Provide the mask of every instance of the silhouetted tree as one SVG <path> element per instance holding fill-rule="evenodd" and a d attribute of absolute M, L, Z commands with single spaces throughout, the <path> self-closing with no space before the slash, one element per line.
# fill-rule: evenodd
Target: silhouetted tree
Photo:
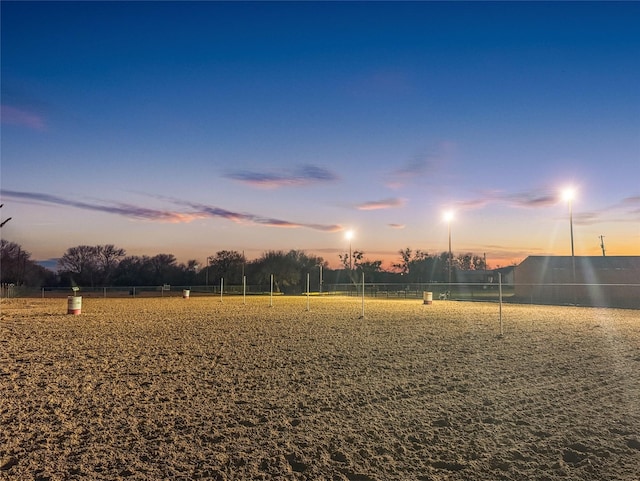
<path fill-rule="evenodd" d="M 392 268 L 393 267 L 399 270 L 401 274 L 405 275 L 409 274 L 411 262 L 412 262 L 412 250 L 408 247 L 398 251 L 401 256 L 401 263 L 393 264 Z"/>
<path fill-rule="evenodd" d="M 197 282 L 198 270 L 199 265 L 197 260 L 193 259 L 188 260 L 186 264 L 181 264 L 180 269 L 184 271 L 184 280 L 181 284 L 187 285 L 192 285 Z"/>
<path fill-rule="evenodd" d="M 268 286 L 270 281 L 270 276 L 274 274 L 274 287 L 278 292 L 291 293 L 296 293 L 303 292 L 306 288 L 306 274 L 318 269 L 318 265 L 325 264 L 321 257 L 307 255 L 304 251 L 296 250 L 290 250 L 289 252 L 279 251 L 267 251 L 258 259 L 250 263 L 249 268 L 251 275 L 260 284 L 264 286 Z"/>
<path fill-rule="evenodd" d="M 439 258 L 431 256 L 426 252 L 418 249 L 413 253 L 409 247 L 399 251 L 402 261 L 398 264 L 393 265 L 397 268 L 406 276 L 405 280 L 409 282 L 429 282 L 442 280 L 441 275 L 441 270 L 439 266 L 440 262 Z"/>
<path fill-rule="evenodd" d="M 152 285 L 157 285 L 181 283 L 182 279 L 181 273 L 174 255 L 170 254 L 157 254 L 149 259 L 153 274 Z"/>
<path fill-rule="evenodd" d="M 108 245 L 96 246 L 96 262 L 100 277 L 100 283 L 104 286 L 109 285 L 112 280 L 112 277 L 119 262 L 126 254 L 124 249 L 115 247 L 116 246 L 110 244 Z"/>
<path fill-rule="evenodd" d="M 219 283 L 221 278 L 224 278 L 224 282 L 228 285 L 234 284 L 238 285 L 242 283 L 242 273 L 245 262 L 245 258 L 243 254 L 236 251 L 223 250 L 217 252 L 215 256 L 213 256 L 209 266 L 210 271 L 209 278 L 212 283 Z"/>
<path fill-rule="evenodd" d="M 357 273 L 360 266 L 363 261 L 364 253 L 363 251 L 355 250 L 349 256 L 349 253 L 339 254 L 340 259 L 344 269 L 352 283 L 357 284 L 359 281 Z"/>
<path fill-rule="evenodd" d="M 359 263 L 358 268 L 361 273 L 364 273 L 365 281 L 376 282 L 377 280 L 376 278 L 378 273 L 382 272 L 382 267 L 381 269 L 382 261 L 380 260 L 373 261 L 365 260 Z"/>
<path fill-rule="evenodd" d="M 120 261 L 114 273 L 114 284 L 120 286 L 133 286 L 140 285 L 145 286 L 156 285 L 153 268 L 150 257 L 146 256 L 128 256 Z"/>
<path fill-rule="evenodd" d="M 111 245 L 104 245 L 92 246 L 82 245 L 75 247 L 69 248 L 58 261 L 58 265 L 62 275 L 69 283 L 94 287 L 97 285 L 105 286 L 110 285 L 115 271 L 120 261 L 125 255 L 125 250 Z"/>
<path fill-rule="evenodd" d="M 0 283 L 10 283 L 19 286 L 40 287 L 47 284 L 51 284 L 55 283 L 55 274 L 51 271 L 39 265 L 30 259 L 31 254 L 23 249 L 19 244 L 2 239 L 0 242 Z"/>
<path fill-rule="evenodd" d="M 58 261 L 58 265 L 62 276 L 68 279 L 70 285 L 87 286 L 94 287 L 95 277 L 98 270 L 98 249 L 94 246 L 80 245 L 80 246 L 69 248 Z"/>

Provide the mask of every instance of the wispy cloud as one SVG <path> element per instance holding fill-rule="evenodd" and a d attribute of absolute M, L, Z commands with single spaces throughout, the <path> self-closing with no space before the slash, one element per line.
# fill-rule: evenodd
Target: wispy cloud
<path fill-rule="evenodd" d="M 633 196 L 625 198 L 621 202 L 621 207 L 628 211 L 628 213 L 632 214 L 636 216 L 640 217 L 640 196 Z"/>
<path fill-rule="evenodd" d="M 386 186 L 392 188 L 400 188 L 419 177 L 422 177 L 428 174 L 432 175 L 441 171 L 444 164 L 448 164 L 455 146 L 449 142 L 443 142 L 435 151 L 428 153 L 418 155 L 407 161 L 401 164 L 395 169 L 388 173 L 386 177 Z"/>
<path fill-rule="evenodd" d="M 247 170 L 227 173 L 224 177 L 254 186 L 265 188 L 276 188 L 290 186 L 300 186 L 318 183 L 330 182 L 338 180 L 338 176 L 324 168 L 308 164 L 293 168 L 290 172 L 285 173 L 277 172 L 267 172 L 251 171 Z"/>
<path fill-rule="evenodd" d="M 639 196 L 635 196 L 624 198 L 621 202 L 622 204 L 636 206 L 640 206 L 640 194 Z"/>
<path fill-rule="evenodd" d="M 175 202 L 190 206 L 199 212 L 206 214 L 209 217 L 216 217 L 223 218 L 237 222 L 243 222 L 273 227 L 290 228 L 306 228 L 328 232 L 335 232 L 343 230 L 343 227 L 339 225 L 331 225 L 308 223 L 297 223 L 279 219 L 260 216 L 255 214 L 234 212 L 208 205 L 175 200 Z"/>
<path fill-rule="evenodd" d="M 46 124 L 42 116 L 26 110 L 7 105 L 0 105 L 0 117 L 2 121 L 2 124 L 13 125 L 25 127 L 35 130 L 43 131 L 46 130 Z"/>
<path fill-rule="evenodd" d="M 386 183 L 387 187 L 396 189 L 402 187 L 415 177 L 424 175 L 431 168 L 436 166 L 430 158 L 426 157 L 422 157 L 418 158 L 415 158 L 399 167 L 388 175 Z"/>
<path fill-rule="evenodd" d="M 484 207 L 495 200 L 495 197 L 488 195 L 487 196 L 464 200 L 460 200 L 453 203 L 454 209 L 459 210 L 471 210 L 478 209 Z"/>
<path fill-rule="evenodd" d="M 388 226 L 393 229 L 403 229 L 405 228 L 405 224 L 389 223 Z"/>
<path fill-rule="evenodd" d="M 555 205 L 560 201 L 559 196 L 546 189 L 532 189 L 534 190 L 512 193 L 507 193 L 499 191 L 487 191 L 479 193 L 478 197 L 453 202 L 453 206 L 457 209 L 468 210 L 481 208 L 493 203 L 501 203 L 511 207 L 536 209 L 537 208 L 544 208 Z"/>
<path fill-rule="evenodd" d="M 170 223 L 187 223 L 198 219 L 219 218 L 230 220 L 236 222 L 241 222 L 272 227 L 289 228 L 307 228 L 327 232 L 334 232 L 343 230 L 343 226 L 309 223 L 299 223 L 247 213 L 234 212 L 214 206 L 210 206 L 176 199 L 167 199 L 174 203 L 189 207 L 186 211 L 160 210 L 123 203 L 97 203 L 83 202 L 43 193 L 23 192 L 6 190 L 2 190 L 1 195 L 5 198 L 48 205 L 59 205 L 113 214 L 134 219 Z"/>
<path fill-rule="evenodd" d="M 514 206 L 518 207 L 533 208 L 546 207 L 557 204 L 559 201 L 558 195 L 547 191 L 530 191 L 528 192 L 524 192 L 509 194 L 502 196 L 502 199 Z"/>
<path fill-rule="evenodd" d="M 482 193 L 477 197 L 472 199 L 454 202 L 453 208 L 463 210 L 470 210 L 480 208 L 492 203 L 502 204 L 513 208 L 540 209 L 556 206 L 564 202 L 555 190 L 544 188 L 521 192 L 509 193 L 494 191 Z M 573 222 L 578 225 L 592 225 L 604 222 L 629 222 L 628 214 L 640 221 L 640 196 L 631 196 L 623 199 L 615 204 L 592 211 L 573 210 Z"/>
<path fill-rule="evenodd" d="M 197 212 L 178 212 L 163 210 L 151 209 L 124 203 L 107 203 L 103 204 L 78 201 L 43 193 L 23 192 L 6 190 L 2 190 L 2 197 L 10 198 L 42 204 L 47 204 L 67 206 L 87 210 L 103 212 L 141 220 L 155 221 L 173 223 L 186 223 L 205 216 Z"/>
<path fill-rule="evenodd" d="M 591 225 L 596 224 L 602 222 L 602 217 L 600 213 L 596 212 L 577 212 L 579 213 L 574 213 L 573 218 L 573 223 L 577 225 Z"/>
<path fill-rule="evenodd" d="M 406 199 L 398 198 L 388 198 L 383 200 L 373 201 L 369 201 L 358 205 L 355 207 L 359 210 L 375 210 L 395 208 L 400 207 L 406 204 Z"/>
<path fill-rule="evenodd" d="M 630 196 L 632 197 L 627 197 L 599 211 L 600 216 L 610 222 L 628 222 L 630 219 L 640 221 L 640 196 Z"/>

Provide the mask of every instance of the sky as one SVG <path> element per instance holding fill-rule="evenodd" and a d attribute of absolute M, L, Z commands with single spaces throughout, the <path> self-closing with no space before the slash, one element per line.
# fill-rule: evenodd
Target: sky
<path fill-rule="evenodd" d="M 640 2 L 406 2 L 229 2 L 1 2 L 1 219 L 12 218 L 1 230 L 2 238 L 17 243 L 38 262 L 58 258 L 71 246 L 115 244 L 129 255 L 174 254 L 180 263 L 193 259 L 203 264 L 220 250 L 237 250 L 253 260 L 267 251 L 298 249 L 324 258 L 334 268 L 348 248 L 363 251 L 366 260 L 382 260 L 384 269 L 401 260 L 398 251 L 407 247 L 435 254 L 448 250 L 449 234 L 454 255 L 470 252 L 485 257 L 490 268 L 518 263 L 530 255 L 570 255 L 573 226 L 575 255 L 602 255 L 601 235 L 608 255 L 640 255 Z M 576 192 L 571 202 L 562 199 L 561 192 L 571 186 Z M 454 219 L 443 220 L 450 209 Z"/>

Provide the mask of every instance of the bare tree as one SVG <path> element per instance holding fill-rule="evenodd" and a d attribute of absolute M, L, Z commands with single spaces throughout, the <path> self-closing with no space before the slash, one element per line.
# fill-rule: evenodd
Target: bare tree
<path fill-rule="evenodd" d="M 110 245 L 96 246 L 96 260 L 97 266 L 100 271 L 103 285 L 108 285 L 111 281 L 114 273 L 120 261 L 125 255 L 125 250 L 121 248 L 118 248 L 113 245 L 109 244 Z"/>
<path fill-rule="evenodd" d="M 230 284 L 233 283 L 238 284 L 242 282 L 242 267 L 245 263 L 245 259 L 243 254 L 237 251 L 222 250 L 217 252 L 215 256 L 212 256 L 210 266 L 213 272 L 212 278 L 216 279 L 224 278 L 226 283 Z"/>
<path fill-rule="evenodd" d="M 68 274 L 72 284 L 94 286 L 94 280 L 98 267 L 97 256 L 98 258 L 98 249 L 94 246 L 81 245 L 75 247 L 69 248 L 58 261 L 58 265 L 60 270 Z"/>

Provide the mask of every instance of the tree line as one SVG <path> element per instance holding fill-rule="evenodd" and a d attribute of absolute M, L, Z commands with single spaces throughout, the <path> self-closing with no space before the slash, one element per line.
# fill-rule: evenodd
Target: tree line
<path fill-rule="evenodd" d="M 127 256 L 125 250 L 109 244 L 94 246 L 82 245 L 70 248 L 59 258 L 56 272 L 38 265 L 20 245 L 2 239 L 0 247 L 0 282 L 35 288 L 76 286 L 85 287 L 152 286 L 168 284 L 180 286 L 217 286 L 223 278 L 225 285 L 241 285 L 245 276 L 248 284 L 269 286 L 271 275 L 274 275 L 274 287 L 278 292 L 290 293 L 305 292 L 308 273 L 312 290 L 318 290 L 321 282 L 326 284 L 349 283 L 359 283 L 363 272 L 367 282 L 408 283 L 447 282 L 450 267 L 455 281 L 455 270 L 480 270 L 486 268 L 484 258 L 468 253 L 450 257 L 448 252 L 431 255 L 424 251 L 407 248 L 398 251 L 399 261 L 392 266 L 393 270 L 388 271 L 382 270 L 382 260 L 367 260 L 363 251 L 339 254 L 341 269 L 331 269 L 322 257 L 308 254 L 300 250 L 271 250 L 265 252 L 258 258 L 248 262 L 243 253 L 232 250 L 221 250 L 207 258 L 205 265 L 194 259 L 180 264 L 173 254 L 158 254 L 154 256 Z"/>

